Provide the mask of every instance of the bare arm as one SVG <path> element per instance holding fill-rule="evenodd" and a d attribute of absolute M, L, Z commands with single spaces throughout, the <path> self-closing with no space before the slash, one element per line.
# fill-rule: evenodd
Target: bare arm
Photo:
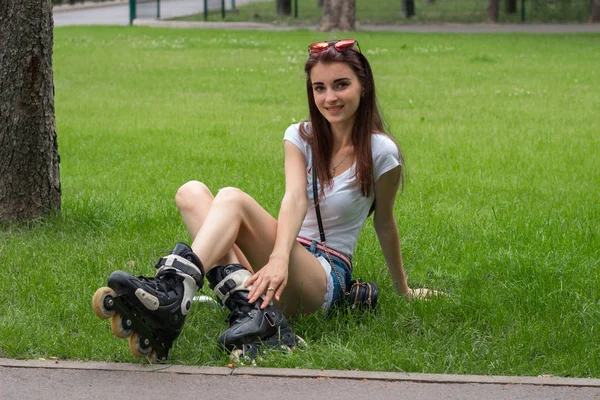
<path fill-rule="evenodd" d="M 374 217 L 374 224 L 383 254 L 396 290 L 401 295 L 406 297 L 410 301 L 414 299 L 426 299 L 443 293 L 425 288 L 411 289 L 407 283 L 401 252 L 400 240 L 396 223 L 393 212 L 395 199 L 400 183 L 400 168 L 399 166 L 382 175 L 375 184 L 375 191 L 376 205 Z"/>
<path fill-rule="evenodd" d="M 382 175 L 375 184 L 375 194 L 376 202 L 374 218 L 374 225 L 381 248 L 393 282 L 396 290 L 400 295 L 405 296 L 411 292 L 406 280 L 401 251 L 399 235 L 393 211 L 395 199 L 400 182 L 400 168 L 399 166 Z"/>
<path fill-rule="evenodd" d="M 246 281 L 246 287 L 257 283 L 248 294 L 250 302 L 256 301 L 261 295 L 265 294 L 262 308 L 266 307 L 272 299 L 279 300 L 287 284 L 289 259 L 292 247 L 295 242 L 303 221 L 306 215 L 308 203 L 306 189 L 306 159 L 302 152 L 292 143 L 284 140 L 285 160 L 285 192 L 280 206 L 274 247 L 267 264 Z M 274 291 L 267 290 L 267 283 Z"/>
<path fill-rule="evenodd" d="M 290 142 L 284 141 L 285 151 L 285 193 L 282 200 L 279 212 L 277 234 L 274 247 L 271 258 L 276 258 L 284 260 L 287 266 L 292 246 L 295 242 L 303 221 L 306 215 L 308 202 L 306 190 L 306 160 L 300 149 Z"/>

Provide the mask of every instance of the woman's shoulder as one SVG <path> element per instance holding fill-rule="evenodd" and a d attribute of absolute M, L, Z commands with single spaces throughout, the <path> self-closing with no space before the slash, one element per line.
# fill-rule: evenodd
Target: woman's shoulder
<path fill-rule="evenodd" d="M 371 136 L 371 142 L 374 155 L 382 153 L 386 154 L 393 153 L 398 153 L 398 147 L 396 143 L 393 138 L 389 135 L 381 132 L 374 132 Z"/>
<path fill-rule="evenodd" d="M 286 140 L 292 143 L 302 151 L 305 156 L 310 152 L 310 147 L 306 139 L 306 127 L 304 126 L 305 122 L 302 122 L 293 124 L 288 127 L 285 132 L 284 137 L 284 141 Z"/>
<path fill-rule="evenodd" d="M 372 135 L 373 167 L 375 182 L 386 172 L 402 164 L 399 148 L 394 140 L 390 135 L 379 133 L 375 133 Z"/>
<path fill-rule="evenodd" d="M 286 137 L 291 136 L 302 136 L 302 133 L 307 134 L 311 132 L 311 126 L 310 122 L 306 121 L 300 121 L 302 122 L 292 124 L 286 129 L 285 134 Z"/>

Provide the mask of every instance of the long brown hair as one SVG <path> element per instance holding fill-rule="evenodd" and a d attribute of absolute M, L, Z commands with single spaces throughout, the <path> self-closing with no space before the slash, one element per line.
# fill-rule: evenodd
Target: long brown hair
<path fill-rule="evenodd" d="M 306 81 L 311 128 L 307 128 L 307 120 L 300 124 L 300 134 L 311 146 L 314 164 L 322 188 L 333 185 L 333 179 L 329 167 L 331 161 L 333 149 L 333 139 L 329 122 L 319 111 L 315 102 L 310 74 L 313 67 L 319 63 L 326 63 L 341 62 L 347 64 L 356 74 L 364 90 L 357 111 L 352 133 L 352 142 L 356 155 L 356 171 L 355 176 L 356 184 L 360 185 L 361 195 L 369 196 L 373 187 L 373 167 L 371 137 L 373 133 L 384 134 L 394 140 L 386 131 L 384 122 L 378 108 L 373 75 L 369 62 L 363 54 L 356 50 L 338 51 L 331 45 L 327 50 L 315 54 L 311 54 L 305 65 Z M 399 157 L 401 161 L 400 179 L 404 187 L 404 176 L 401 150 L 398 146 Z"/>

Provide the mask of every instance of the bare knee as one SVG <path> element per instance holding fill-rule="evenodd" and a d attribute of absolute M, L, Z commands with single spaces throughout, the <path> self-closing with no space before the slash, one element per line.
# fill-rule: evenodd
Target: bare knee
<path fill-rule="evenodd" d="M 213 196 L 209 188 L 204 183 L 197 181 L 189 181 L 180 187 L 177 191 L 175 198 L 176 205 L 179 210 L 191 209 L 206 201 L 212 201 Z"/>
<path fill-rule="evenodd" d="M 238 188 L 232 187 L 226 187 L 219 190 L 214 199 L 214 204 L 222 207 L 228 210 L 229 214 L 236 213 L 240 216 L 243 216 L 247 208 L 245 207 L 248 203 L 248 201 L 252 198 L 242 190 Z"/>
<path fill-rule="evenodd" d="M 219 203 L 226 203 L 231 206 L 241 205 L 247 196 L 248 195 L 239 188 L 231 187 L 227 187 L 220 189 L 215 197 L 215 201 Z"/>

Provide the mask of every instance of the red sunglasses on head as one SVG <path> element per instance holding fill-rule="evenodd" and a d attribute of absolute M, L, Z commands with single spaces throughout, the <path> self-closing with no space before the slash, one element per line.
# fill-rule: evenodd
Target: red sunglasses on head
<path fill-rule="evenodd" d="M 353 39 L 341 39 L 343 40 L 331 41 L 315 42 L 308 46 L 309 54 L 318 54 L 326 50 L 332 46 L 337 50 L 341 52 L 347 51 L 352 49 L 356 46 L 360 54 L 360 48 L 357 40 Z"/>

